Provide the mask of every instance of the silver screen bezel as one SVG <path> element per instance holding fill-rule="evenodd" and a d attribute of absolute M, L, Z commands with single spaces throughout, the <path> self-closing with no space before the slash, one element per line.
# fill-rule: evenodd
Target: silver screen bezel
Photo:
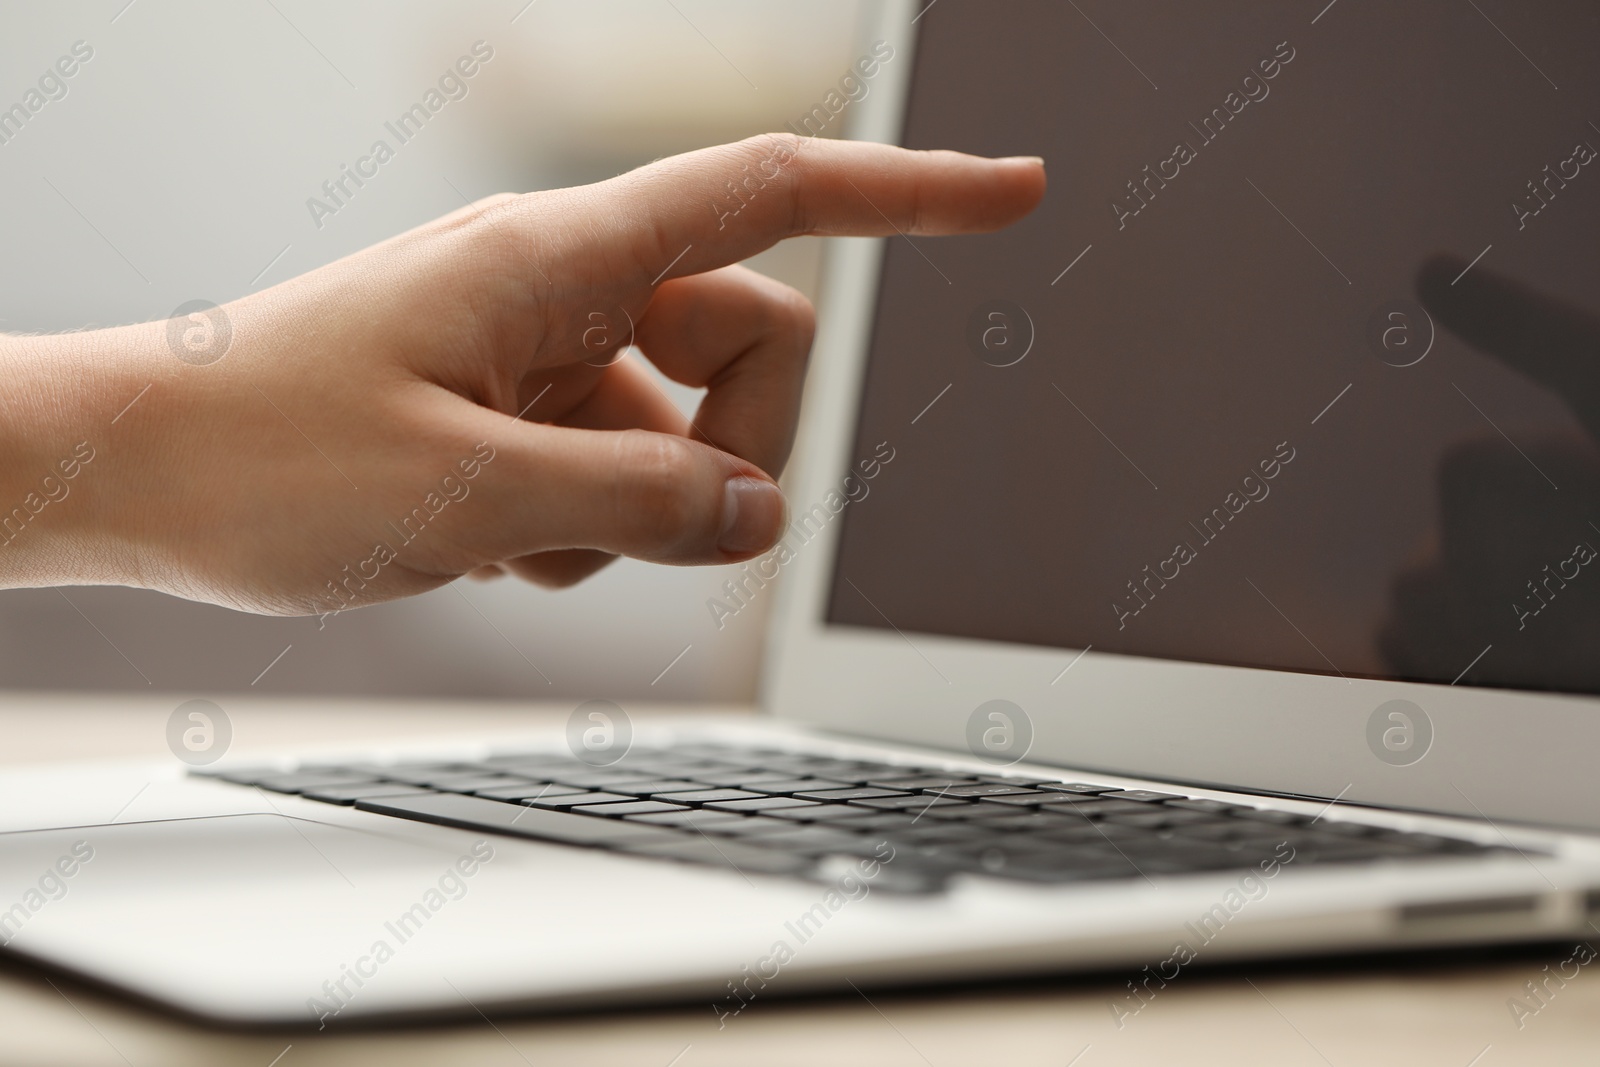
<path fill-rule="evenodd" d="M 1010 700 L 1026 711 L 1033 733 L 1028 761 L 1192 784 L 1600 831 L 1600 789 L 1591 788 L 1592 752 L 1600 752 L 1600 699 L 1588 696 L 1363 679 L 1237 667 L 833 625 L 825 623 L 842 515 L 801 546 L 782 570 L 764 674 L 763 704 L 778 717 L 828 730 L 967 753 L 968 720 L 978 705 L 993 699 Z M 884 243 L 877 239 L 836 239 L 829 248 L 801 440 L 786 488 L 796 514 L 823 500 L 858 458 L 852 454 Z M 914 62 L 914 20 L 923 4 L 887 0 L 876 37 L 893 43 L 897 55 L 846 125 L 852 139 L 899 143 Z M 1368 721 L 1378 706 L 1397 699 L 1414 702 L 1431 722 L 1432 741 L 1424 756 L 1406 766 L 1380 760 L 1368 742 Z M 908 425 L 894 447 L 913 447 L 918 427 Z"/>

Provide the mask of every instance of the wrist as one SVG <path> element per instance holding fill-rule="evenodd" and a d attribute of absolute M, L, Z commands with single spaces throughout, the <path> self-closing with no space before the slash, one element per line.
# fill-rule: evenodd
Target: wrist
<path fill-rule="evenodd" d="M 0 587 L 133 583 L 139 570 L 128 504 L 131 470 L 117 470 L 115 441 L 132 416 L 122 409 L 152 380 L 148 360 L 140 355 L 147 346 L 148 325 L 89 332 L 26 337 L 0 336 L 0 371 L 9 385 L 0 399 Z"/>

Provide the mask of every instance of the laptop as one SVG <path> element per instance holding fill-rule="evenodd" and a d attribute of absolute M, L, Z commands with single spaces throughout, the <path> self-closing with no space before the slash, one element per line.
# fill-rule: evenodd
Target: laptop
<path fill-rule="evenodd" d="M 705 1004 L 707 1026 L 730 1027 L 758 1000 L 802 992 L 1090 970 L 1113 975 L 1112 1019 L 1126 1026 L 1187 970 L 1226 959 L 1589 937 L 1599 904 L 1600 581 L 1594 372 L 1600 175 L 1589 173 L 1600 132 L 1580 109 L 1600 22 L 1576 0 L 1525 12 L 1450 3 L 985 3 L 887 4 L 874 43 L 796 130 L 1048 158 L 1053 190 L 1036 216 L 998 236 L 834 241 L 784 544 L 735 573 L 706 625 L 729 626 L 756 599 L 775 597 L 760 718 L 641 720 L 601 697 L 576 706 L 565 730 L 430 746 L 208 758 L 214 724 L 202 700 L 177 722 L 173 761 L 18 770 L 0 780 L 0 936 L 6 951 L 210 1020 L 317 1027 L 426 1015 L 678 1002 Z"/>

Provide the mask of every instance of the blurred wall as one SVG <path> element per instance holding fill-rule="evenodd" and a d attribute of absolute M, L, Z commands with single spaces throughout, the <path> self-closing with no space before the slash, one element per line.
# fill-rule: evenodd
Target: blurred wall
<path fill-rule="evenodd" d="M 7 7 L 0 16 L 0 106 L 11 106 L 79 40 L 94 54 L 0 151 L 0 331 L 47 332 L 162 318 L 192 298 L 224 302 L 333 260 L 489 193 L 590 182 L 672 153 L 778 128 L 810 110 L 863 49 L 863 0 L 755 3 L 721 0 L 477 0 L 473 2 L 257 0 L 232 5 L 183 0 L 108 1 Z M 328 620 L 263 618 L 124 588 L 0 591 L 0 688 L 462 696 L 750 699 L 754 693 L 767 597 L 717 631 L 706 606 L 732 569 L 672 569 L 622 561 L 579 588 L 554 594 L 507 580 L 490 585 L 467 582 Z M 357 157 L 479 39 L 495 50 L 480 72 L 335 215 L 314 220 L 305 202 Z M 802 238 L 755 259 L 751 265 L 815 295 L 820 243 Z M 668 383 L 674 399 L 688 408 L 697 394 Z"/>

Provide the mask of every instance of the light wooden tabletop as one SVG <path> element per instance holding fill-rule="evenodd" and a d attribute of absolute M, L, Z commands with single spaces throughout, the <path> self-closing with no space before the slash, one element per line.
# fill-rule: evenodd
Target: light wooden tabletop
<path fill-rule="evenodd" d="M 1414 1065 L 1497 1067 L 1508 1064 L 1591 1063 L 1600 1060 L 1600 974 L 1586 968 L 1539 1003 L 1524 990 L 1572 955 L 1572 946 L 1548 945 L 1397 960 L 1251 965 L 1187 972 L 1119 1030 L 1107 1005 L 1121 990 L 1117 976 L 1096 976 L 800 1000 L 758 1001 L 722 1029 L 704 1004 L 549 1018 L 475 1017 L 454 1024 L 355 1031 L 245 1033 L 207 1028 L 26 965 L 0 961 L 0 1065 L 99 1067 L 217 1065 L 304 1067 L 316 1064 L 584 1065 L 646 1067 L 848 1064 L 969 1067 L 1007 1062 L 1043 1067 L 1149 1064 Z M 417 704 L 229 699 L 236 752 L 309 744 L 445 738 L 456 732 L 520 731 L 570 712 L 568 705 Z M 0 694 L 0 765 L 164 754 L 166 717 L 184 697 L 90 698 Z M 629 707 L 636 717 L 678 709 Z M 1526 1005 L 1519 1021 L 1509 1004 L 1514 997 Z"/>

